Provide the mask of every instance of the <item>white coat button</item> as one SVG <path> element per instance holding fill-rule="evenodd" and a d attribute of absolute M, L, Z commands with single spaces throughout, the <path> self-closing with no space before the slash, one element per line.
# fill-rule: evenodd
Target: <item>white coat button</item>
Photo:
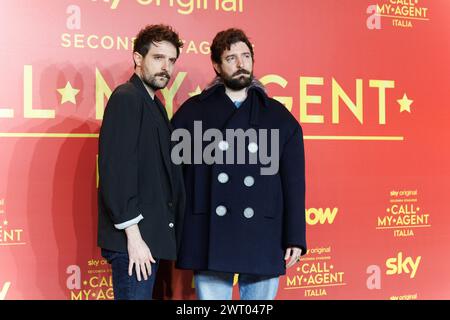
<path fill-rule="evenodd" d="M 252 218 L 254 214 L 254 210 L 251 208 L 249 207 L 245 209 L 244 212 L 244 216 L 247 218 Z"/>
<path fill-rule="evenodd" d="M 216 214 L 219 216 L 224 216 L 227 212 L 227 210 L 225 206 L 221 205 L 219 205 L 216 209 Z"/>
<path fill-rule="evenodd" d="M 253 186 L 255 181 L 253 177 L 251 176 L 246 176 L 244 179 L 244 185 L 248 187 L 249 187 Z"/>
<path fill-rule="evenodd" d="M 256 153 L 258 150 L 258 145 L 254 142 L 250 142 L 252 143 L 249 143 L 248 147 L 248 151 L 251 153 Z"/>
<path fill-rule="evenodd" d="M 228 182 L 229 178 L 229 177 L 225 172 L 224 174 L 223 172 L 218 175 L 218 180 L 220 183 L 224 183 Z"/>
<path fill-rule="evenodd" d="M 174 224 L 173 223 L 169 223 L 169 227 L 172 228 L 174 227 Z"/>
<path fill-rule="evenodd" d="M 223 140 L 219 142 L 218 146 L 220 150 L 224 151 L 228 150 L 229 146 L 229 143 L 227 141 L 223 141 Z"/>

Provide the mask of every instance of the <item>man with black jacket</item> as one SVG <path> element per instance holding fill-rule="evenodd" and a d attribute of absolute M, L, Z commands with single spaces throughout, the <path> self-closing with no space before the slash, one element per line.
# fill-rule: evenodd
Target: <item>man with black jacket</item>
<path fill-rule="evenodd" d="M 155 95 L 156 91 L 165 87 L 169 80 L 182 45 L 178 35 L 171 27 L 163 25 L 152 25 L 142 29 L 135 39 L 133 57 L 136 71 L 128 82 L 117 87 L 112 94 L 107 104 L 99 137 L 99 166 L 98 221 L 98 244 L 102 249 L 102 256 L 112 265 L 113 286 L 115 299 L 151 299 L 159 259 L 176 260 L 185 203 L 185 198 L 181 168 L 173 164 L 170 158 L 171 143 L 170 138 L 172 130 L 165 108 Z"/>

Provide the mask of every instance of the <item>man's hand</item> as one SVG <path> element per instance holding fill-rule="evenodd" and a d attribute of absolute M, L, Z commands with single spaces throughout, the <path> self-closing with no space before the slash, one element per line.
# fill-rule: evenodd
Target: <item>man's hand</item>
<path fill-rule="evenodd" d="M 142 238 L 137 223 L 125 229 L 126 234 L 128 239 L 128 244 L 129 266 L 128 272 L 129 276 L 132 276 L 133 264 L 135 267 L 136 275 L 138 281 L 141 281 L 141 272 L 145 281 L 151 274 L 151 263 L 156 263 L 153 257 L 149 248 Z"/>
<path fill-rule="evenodd" d="M 290 247 L 286 249 L 286 253 L 284 259 L 286 260 L 290 258 L 288 257 L 291 257 L 290 261 L 287 263 L 286 268 L 290 268 L 292 266 L 297 262 L 300 261 L 300 257 L 302 252 L 302 249 L 297 247 Z"/>

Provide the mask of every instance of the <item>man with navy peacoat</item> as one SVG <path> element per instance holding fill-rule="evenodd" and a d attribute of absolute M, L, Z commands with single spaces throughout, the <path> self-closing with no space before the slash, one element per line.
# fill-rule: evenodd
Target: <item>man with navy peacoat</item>
<path fill-rule="evenodd" d="M 261 175 L 262 164 L 192 164 L 184 166 L 186 197 L 186 208 L 182 240 L 177 262 L 177 267 L 184 269 L 205 270 L 262 275 L 280 275 L 285 274 L 284 252 L 287 247 L 296 246 L 302 248 L 302 253 L 306 254 L 305 219 L 305 193 L 304 154 L 302 130 L 297 121 L 281 103 L 267 96 L 261 84 L 254 80 L 248 91 L 248 97 L 238 109 L 226 95 L 223 83 L 217 78 L 215 83 L 199 95 L 191 98 L 182 105 L 171 120 L 175 128 L 183 128 L 194 134 L 194 121 L 202 121 L 202 129 L 218 128 L 225 134 L 226 129 L 279 129 L 279 171 L 273 175 Z M 249 141 L 246 150 L 249 154 L 248 146 L 256 141 Z"/>
<path fill-rule="evenodd" d="M 254 54 L 252 45 L 243 30 L 231 28 L 217 33 L 211 45 L 211 58 L 217 77 L 202 93 L 187 100 L 174 115 L 172 122 L 178 133 L 171 140 L 186 140 L 192 143 L 179 142 L 172 150 L 172 161 L 178 152 L 184 164 L 184 175 L 186 194 L 186 209 L 180 250 L 176 267 L 194 270 L 194 281 L 198 299 L 232 299 L 233 274 L 239 273 L 238 283 L 241 299 L 262 300 L 275 298 L 277 292 L 280 275 L 285 274 L 286 269 L 294 265 L 306 251 L 305 218 L 305 161 L 302 129 L 294 117 L 280 102 L 268 97 L 263 86 L 253 75 Z"/>

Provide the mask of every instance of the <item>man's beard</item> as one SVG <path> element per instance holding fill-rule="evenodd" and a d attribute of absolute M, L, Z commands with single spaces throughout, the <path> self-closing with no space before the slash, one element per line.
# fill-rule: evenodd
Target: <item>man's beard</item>
<path fill-rule="evenodd" d="M 165 72 L 161 72 L 153 75 L 143 74 L 142 81 L 153 90 L 156 91 L 160 89 L 162 89 L 166 87 L 170 79 L 170 75 Z M 162 81 L 156 77 L 160 77 L 160 76 L 166 79 Z"/>
<path fill-rule="evenodd" d="M 221 77 L 223 80 L 225 85 L 229 88 L 233 90 L 239 90 L 249 87 L 253 80 L 253 73 L 248 71 L 244 69 L 241 69 L 236 72 L 231 76 L 224 75 L 222 72 Z M 235 77 L 239 75 L 241 76 L 237 77 Z"/>

